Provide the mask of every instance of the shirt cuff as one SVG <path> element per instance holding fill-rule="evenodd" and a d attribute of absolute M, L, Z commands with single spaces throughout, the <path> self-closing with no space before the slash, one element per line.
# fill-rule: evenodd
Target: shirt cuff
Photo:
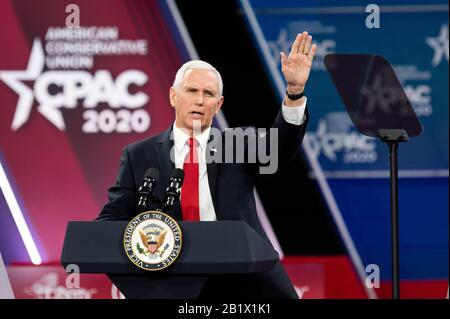
<path fill-rule="evenodd" d="M 301 125 L 306 121 L 305 114 L 307 98 L 306 96 L 303 104 L 299 106 L 295 107 L 289 107 L 284 104 L 284 100 L 283 99 L 282 108 L 282 114 L 285 121 L 291 124 L 296 125 Z"/>

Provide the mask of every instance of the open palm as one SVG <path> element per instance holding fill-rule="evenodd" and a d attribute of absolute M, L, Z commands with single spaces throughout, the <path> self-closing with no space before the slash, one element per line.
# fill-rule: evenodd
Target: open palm
<path fill-rule="evenodd" d="M 281 52 L 281 61 L 282 71 L 289 90 L 293 93 L 297 93 L 303 91 L 309 76 L 314 56 L 316 52 L 316 45 L 312 43 L 312 37 L 306 31 L 301 34 L 298 34 L 294 42 L 288 57 L 284 52 Z"/>

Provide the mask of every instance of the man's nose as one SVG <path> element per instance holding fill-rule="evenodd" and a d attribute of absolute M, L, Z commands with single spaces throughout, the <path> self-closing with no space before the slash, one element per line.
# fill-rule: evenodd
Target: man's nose
<path fill-rule="evenodd" d="M 204 97 L 202 92 L 199 92 L 196 96 L 195 103 L 196 105 L 201 106 L 203 105 L 204 101 Z"/>

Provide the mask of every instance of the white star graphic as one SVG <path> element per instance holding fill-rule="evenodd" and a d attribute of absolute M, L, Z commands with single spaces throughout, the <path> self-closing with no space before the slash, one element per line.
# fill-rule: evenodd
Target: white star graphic
<path fill-rule="evenodd" d="M 445 55 L 447 62 L 449 61 L 449 46 L 448 29 L 448 25 L 442 25 L 441 27 L 440 34 L 436 37 L 430 37 L 426 38 L 426 42 L 430 47 L 434 49 L 434 55 L 432 61 L 432 65 L 435 67 L 440 64 L 444 55 Z"/>
<path fill-rule="evenodd" d="M 34 80 L 41 74 L 44 67 L 44 53 L 40 39 L 35 39 L 33 45 L 26 71 L 0 71 L 0 80 L 4 81 L 5 83 L 19 95 L 19 99 L 12 123 L 12 130 L 16 130 L 22 126 L 28 119 L 30 115 L 34 98 L 33 91 L 21 81 Z"/>

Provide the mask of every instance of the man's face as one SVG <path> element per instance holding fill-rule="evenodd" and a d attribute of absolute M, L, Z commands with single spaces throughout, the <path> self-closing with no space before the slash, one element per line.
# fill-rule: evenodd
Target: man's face
<path fill-rule="evenodd" d="M 184 80 L 180 88 L 170 88 L 170 100 L 171 104 L 176 110 L 176 118 L 175 122 L 177 127 L 186 131 L 192 132 L 194 127 L 194 120 L 196 123 L 195 129 L 199 129 L 198 124 L 200 123 L 202 131 L 211 125 L 213 117 L 219 110 L 223 102 L 223 96 L 219 96 L 219 89 L 217 77 L 212 71 L 197 69 L 190 69 L 185 74 Z"/>

